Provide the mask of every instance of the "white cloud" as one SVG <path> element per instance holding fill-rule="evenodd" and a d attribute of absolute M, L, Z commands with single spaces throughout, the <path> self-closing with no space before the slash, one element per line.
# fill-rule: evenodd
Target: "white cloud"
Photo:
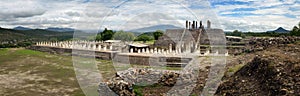
<path fill-rule="evenodd" d="M 40 6 L 39 5 L 37 1 L 31 1 L 23 2 L 19 0 L 14 2 L 6 0 L 1 0 L 0 3 L 1 4 L 0 9 L 0 20 L 10 20 L 20 18 L 24 18 L 36 16 L 44 14 L 46 10 Z M 32 5 L 36 5 L 37 6 L 32 6 Z"/>
<path fill-rule="evenodd" d="M 19 0 L 12 1 L 10 0 L 1 0 L 0 20 L 0 27 L 15 27 L 20 25 L 22 26 L 35 28 L 56 27 L 69 27 L 83 29 L 96 29 L 106 27 L 113 29 L 118 29 L 122 30 L 139 28 L 159 24 L 170 24 L 184 27 L 185 20 L 202 20 L 204 24 L 206 20 L 211 20 L 214 27 L 223 28 L 227 30 L 258 31 L 265 31 L 274 29 L 278 27 L 284 27 L 288 29 L 297 24 L 300 16 L 300 7 L 299 3 L 295 3 L 297 0 L 286 0 L 282 1 L 278 0 L 268 0 L 264 1 L 250 0 L 238 0 L 236 1 L 249 2 L 253 2 L 248 4 L 216 5 L 212 10 L 209 2 L 204 0 L 174 0 L 175 2 L 171 0 L 149 0 L 145 1 L 139 0 L 132 0 L 125 2 L 122 0 L 89 0 L 92 2 L 84 2 L 84 0 L 31 0 L 26 2 Z M 241 8 L 254 8 L 259 10 L 244 11 L 242 10 L 238 12 L 233 10 Z M 230 14 L 238 14 L 240 13 L 255 14 L 257 15 L 230 16 Z M 283 16 L 287 14 L 296 16 L 294 18 Z"/>
<path fill-rule="evenodd" d="M 223 5 L 221 4 L 216 6 L 217 13 L 219 18 L 220 22 L 225 30 L 233 30 L 252 31 L 256 31 L 261 32 L 271 30 L 273 30 L 279 27 L 283 27 L 287 29 L 290 29 L 299 22 L 299 19 L 300 11 L 297 11 L 298 7 L 300 10 L 299 3 L 296 3 L 296 0 L 262 0 L 258 1 L 254 0 L 250 0 L 246 1 L 242 0 L 238 0 L 236 1 L 249 2 L 251 1 L 251 3 L 238 5 L 238 4 L 227 5 Z M 240 9 L 242 8 L 247 8 L 258 9 L 256 10 L 241 10 L 237 11 L 234 9 Z"/>

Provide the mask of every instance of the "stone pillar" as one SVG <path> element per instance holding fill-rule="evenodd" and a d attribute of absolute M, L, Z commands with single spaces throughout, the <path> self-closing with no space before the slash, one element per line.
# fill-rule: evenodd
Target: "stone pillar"
<path fill-rule="evenodd" d="M 162 51 L 164 52 L 162 52 L 165 56 L 167 54 L 167 50 L 163 49 Z"/>
<path fill-rule="evenodd" d="M 81 48 L 80 46 L 81 49 L 85 49 L 86 45 L 85 44 L 81 44 Z"/>
<path fill-rule="evenodd" d="M 101 51 L 102 47 L 100 43 L 98 46 L 98 50 Z"/>
<path fill-rule="evenodd" d="M 141 49 L 138 49 L 138 53 L 141 53 Z"/>
<path fill-rule="evenodd" d="M 157 49 L 157 53 L 160 54 L 161 54 L 161 49 Z"/>
<path fill-rule="evenodd" d="M 186 45 L 186 53 L 191 53 L 191 49 L 190 42 Z"/>
<path fill-rule="evenodd" d="M 211 23 L 208 19 L 207 24 L 207 29 L 210 29 L 211 27 Z"/>
<path fill-rule="evenodd" d="M 130 48 L 130 53 L 133 53 L 133 48 Z"/>
<path fill-rule="evenodd" d="M 91 46 L 93 44 L 88 43 L 88 49 L 87 47 L 88 50 L 92 49 Z"/>
<path fill-rule="evenodd" d="M 169 54 L 171 52 L 168 50 L 166 50 L 166 54 Z"/>
<path fill-rule="evenodd" d="M 146 53 L 150 53 L 149 50 L 149 48 L 146 48 Z"/>
<path fill-rule="evenodd" d="M 152 48 L 151 50 L 150 48 L 150 52 L 151 54 L 154 53 Z"/>
<path fill-rule="evenodd" d="M 96 50 L 96 44 L 93 45 L 93 50 Z"/>
<path fill-rule="evenodd" d="M 169 52 L 173 51 L 172 50 L 172 44 L 169 44 Z"/>
<path fill-rule="evenodd" d="M 205 56 L 210 54 L 210 51 L 208 49 L 204 54 Z"/>
<path fill-rule="evenodd" d="M 112 52 L 113 48 L 112 44 L 110 44 L 109 48 Z"/>
<path fill-rule="evenodd" d="M 229 52 L 227 51 L 225 54 L 225 56 L 229 56 Z"/>
<path fill-rule="evenodd" d="M 218 55 L 219 54 L 218 50 L 216 50 L 215 55 Z"/>
<path fill-rule="evenodd" d="M 107 45 L 105 43 L 104 48 L 103 50 L 106 51 L 107 49 Z"/>

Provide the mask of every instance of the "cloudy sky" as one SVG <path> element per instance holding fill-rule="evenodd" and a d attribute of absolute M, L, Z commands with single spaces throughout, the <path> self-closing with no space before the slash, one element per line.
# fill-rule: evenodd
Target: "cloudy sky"
<path fill-rule="evenodd" d="M 83 30 L 91 30 L 102 29 L 105 27 L 116 30 L 128 30 L 162 24 L 167 24 L 181 27 L 185 26 L 185 20 L 195 20 L 200 21 L 201 19 L 205 25 L 207 20 L 210 20 L 215 28 L 220 28 L 227 31 L 235 30 L 260 32 L 263 31 L 273 30 L 279 27 L 283 27 L 286 29 L 290 29 L 300 21 L 300 0 L 143 0 L 67 0 L 0 0 L 0 27 L 11 28 L 19 26 L 34 28 L 61 27 L 68 27 Z"/>

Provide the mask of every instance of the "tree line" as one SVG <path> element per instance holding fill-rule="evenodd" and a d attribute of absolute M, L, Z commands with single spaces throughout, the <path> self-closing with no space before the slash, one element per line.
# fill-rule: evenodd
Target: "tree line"
<path fill-rule="evenodd" d="M 255 32 L 243 32 L 236 30 L 235 30 L 232 32 L 226 32 L 225 34 L 228 36 L 236 36 L 245 38 L 247 36 L 262 37 L 272 37 L 287 36 L 300 36 L 300 21 L 297 26 L 294 26 L 292 30 L 288 33 L 284 33 L 270 32 L 259 32 L 261 33 Z"/>
<path fill-rule="evenodd" d="M 141 41 L 145 42 L 147 41 L 158 40 L 159 37 L 163 35 L 163 31 L 159 30 L 158 30 L 154 32 L 150 32 L 141 34 L 137 36 L 133 35 L 135 34 L 131 32 L 125 32 L 121 30 L 121 31 L 114 32 L 113 30 L 108 30 L 106 27 L 103 31 L 103 32 L 98 33 L 95 39 L 98 41 L 113 40 L 131 41 Z"/>

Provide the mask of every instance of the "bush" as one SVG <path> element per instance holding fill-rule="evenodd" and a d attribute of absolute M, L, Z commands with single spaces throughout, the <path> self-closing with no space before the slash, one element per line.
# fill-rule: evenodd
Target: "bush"
<path fill-rule="evenodd" d="M 113 37 L 114 40 L 118 40 L 127 41 L 133 41 L 135 37 L 133 33 L 129 32 L 118 31 L 120 32 L 116 32 Z"/>
<path fill-rule="evenodd" d="M 138 36 L 135 40 L 136 41 L 143 41 L 144 42 L 154 40 L 154 38 L 150 36 L 146 35 L 142 35 Z"/>

